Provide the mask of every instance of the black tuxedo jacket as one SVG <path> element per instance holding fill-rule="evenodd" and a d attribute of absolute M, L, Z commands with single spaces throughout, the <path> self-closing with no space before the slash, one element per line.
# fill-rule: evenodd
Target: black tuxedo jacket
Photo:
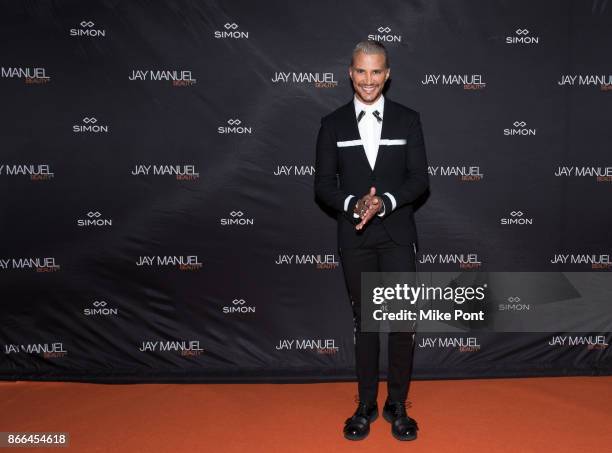
<path fill-rule="evenodd" d="M 385 97 L 381 138 L 374 169 L 370 167 L 359 132 L 353 100 L 322 118 L 317 140 L 316 156 L 315 197 L 337 213 L 338 223 L 338 239 L 340 248 L 350 248 L 359 247 L 368 231 L 368 226 L 358 232 L 355 227 L 360 220 L 352 216 L 356 202 L 369 191 L 372 186 L 376 187 L 376 193 L 383 199 L 386 214 L 380 219 L 377 215 L 370 222 L 381 222 L 393 240 L 400 245 L 418 245 L 412 203 L 423 194 L 429 185 L 427 160 L 419 113 Z M 344 203 L 348 195 L 354 195 L 345 212 Z M 397 205 L 392 210 L 392 200 L 384 193 L 389 193 L 395 198 Z"/>

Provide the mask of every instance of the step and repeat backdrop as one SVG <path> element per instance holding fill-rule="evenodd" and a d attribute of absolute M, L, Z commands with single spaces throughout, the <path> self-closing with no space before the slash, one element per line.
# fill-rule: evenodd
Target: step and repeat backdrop
<path fill-rule="evenodd" d="M 612 196 L 612 4 L 606 0 L 492 1 L 211 1 L 160 1 L 5 2 L 0 7 L 0 217 L 1 245 L 0 378 L 109 381 L 308 381 L 354 379 L 353 319 L 337 250 L 335 219 L 315 202 L 313 190 L 315 143 L 321 117 L 352 100 L 348 70 L 352 49 L 359 40 L 381 40 L 389 50 L 392 77 L 385 96 L 421 112 L 432 187 L 416 213 L 419 238 L 418 270 L 466 273 L 491 271 L 612 272 Z M 582 332 L 502 332 L 458 326 L 452 331 L 417 334 L 414 378 L 439 378 L 612 374 L 611 329 Z M 526 317 L 554 301 L 522 300 L 518 295 L 498 304 L 495 310 Z"/>

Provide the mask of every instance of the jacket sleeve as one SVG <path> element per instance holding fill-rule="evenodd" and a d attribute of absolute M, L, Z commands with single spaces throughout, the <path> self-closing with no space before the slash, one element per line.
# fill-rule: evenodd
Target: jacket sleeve
<path fill-rule="evenodd" d="M 323 117 L 318 134 L 316 146 L 315 178 L 314 185 L 316 198 L 324 204 L 335 211 L 343 213 L 352 223 L 355 223 L 352 213 L 355 206 L 359 198 L 355 196 L 350 199 L 346 212 L 344 209 L 345 201 L 349 196 L 354 195 L 341 190 L 338 186 L 337 174 L 338 172 L 338 153 L 335 138 L 328 121 Z"/>
<path fill-rule="evenodd" d="M 398 187 L 390 191 L 396 202 L 396 205 L 393 209 L 412 203 L 426 191 L 429 185 L 428 168 L 421 122 L 418 112 L 409 126 L 406 148 L 406 160 L 407 164 L 405 181 Z"/>

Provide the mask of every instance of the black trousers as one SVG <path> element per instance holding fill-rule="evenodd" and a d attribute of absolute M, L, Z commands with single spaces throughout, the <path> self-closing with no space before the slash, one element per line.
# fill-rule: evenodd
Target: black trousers
<path fill-rule="evenodd" d="M 375 220 L 366 227 L 364 242 L 357 248 L 343 248 L 339 251 L 353 311 L 356 372 L 358 380 L 359 398 L 361 402 L 376 402 L 378 392 L 380 336 L 380 332 L 361 332 L 361 272 L 412 272 L 416 271 L 414 246 L 400 246 L 391 239 L 381 222 Z M 406 401 L 410 382 L 414 349 L 414 332 L 388 332 L 388 398 L 392 401 Z"/>

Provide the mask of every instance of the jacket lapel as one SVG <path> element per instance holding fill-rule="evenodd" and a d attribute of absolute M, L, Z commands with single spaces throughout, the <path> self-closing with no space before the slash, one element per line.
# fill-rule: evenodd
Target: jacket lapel
<path fill-rule="evenodd" d="M 359 126 L 357 122 L 357 115 L 355 115 L 355 104 L 351 97 L 351 101 L 345 106 L 346 110 L 345 119 L 350 131 L 352 137 L 358 137 L 361 142 L 360 151 L 356 151 L 360 154 L 360 158 L 363 164 L 371 171 L 370 162 L 367 155 L 365 151 L 365 146 L 363 143 L 363 139 L 359 131 Z M 383 120 L 383 128 L 385 124 Z M 376 168 L 376 163 L 373 167 Z M 385 104 L 385 110 L 387 107 Z M 377 158 L 378 161 L 378 155 Z"/>

